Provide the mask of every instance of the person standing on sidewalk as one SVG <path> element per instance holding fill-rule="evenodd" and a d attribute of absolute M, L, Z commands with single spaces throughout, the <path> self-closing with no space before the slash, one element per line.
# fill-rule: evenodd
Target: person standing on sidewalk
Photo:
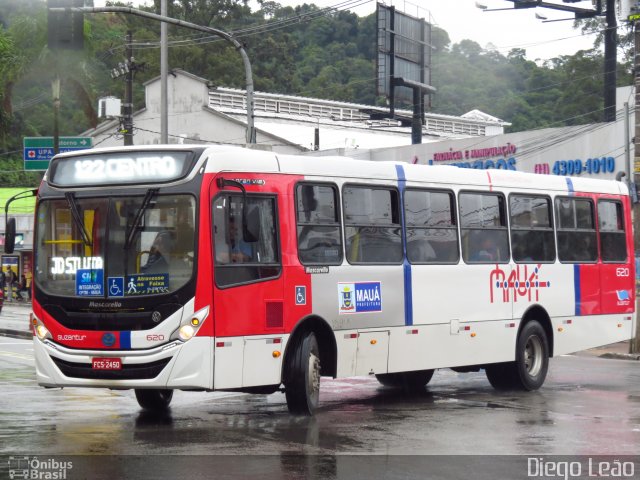
<path fill-rule="evenodd" d="M 0 267 L 0 312 L 1 312 L 3 305 L 5 294 L 5 290 L 4 292 L 5 286 L 5 277 L 4 272 L 3 272 Z"/>
<path fill-rule="evenodd" d="M 14 301 L 13 300 L 13 296 L 14 288 L 15 287 L 17 292 L 18 284 L 17 286 L 18 280 L 17 275 L 12 269 L 8 269 L 8 277 L 7 281 L 8 285 L 8 297 L 10 302 Z"/>

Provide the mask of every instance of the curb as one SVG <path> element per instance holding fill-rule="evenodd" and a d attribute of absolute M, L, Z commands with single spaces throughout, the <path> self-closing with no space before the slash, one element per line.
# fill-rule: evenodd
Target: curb
<path fill-rule="evenodd" d="M 636 361 L 640 360 L 640 354 L 634 354 L 612 353 L 604 353 L 606 354 L 599 355 L 599 358 L 611 359 L 626 360 L 632 360 Z"/>
<path fill-rule="evenodd" d="M 30 331 L 26 331 L 10 329 L 0 328 L 0 335 L 12 338 L 29 339 L 33 339 L 33 333 Z"/>

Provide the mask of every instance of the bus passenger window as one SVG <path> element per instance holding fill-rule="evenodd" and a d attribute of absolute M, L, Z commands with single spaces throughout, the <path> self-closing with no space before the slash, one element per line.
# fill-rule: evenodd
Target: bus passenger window
<path fill-rule="evenodd" d="M 341 229 L 338 206 L 338 191 L 335 186 L 326 184 L 311 184 L 303 183 L 296 186 L 296 212 L 298 247 L 298 255 L 301 263 L 305 265 L 338 265 L 342 263 L 343 254 Z"/>
<path fill-rule="evenodd" d="M 626 237 L 624 225 L 622 204 L 618 201 L 600 200 L 598 203 L 598 209 L 599 229 L 601 249 L 601 258 L 603 262 L 620 263 L 625 263 L 628 257 L 627 252 Z"/>
<path fill-rule="evenodd" d="M 425 264 L 429 263 L 438 264 L 457 263 L 459 259 L 458 239 L 455 215 L 454 193 L 443 191 L 413 190 L 408 189 L 404 196 L 404 207 L 407 237 L 407 259 L 414 264 Z"/>
<path fill-rule="evenodd" d="M 510 256 L 504 197 L 500 194 L 484 193 L 461 193 L 459 197 L 462 250 L 463 258 L 466 263 L 508 263 Z"/>
<path fill-rule="evenodd" d="M 550 199 L 546 197 L 522 195 L 511 195 L 510 200 L 510 216 L 512 255 L 515 262 L 524 263 L 553 262 L 555 258 L 555 246 Z"/>
<path fill-rule="evenodd" d="M 564 197 L 557 197 L 555 201 L 556 213 L 558 223 L 557 230 L 558 257 L 560 261 L 574 263 L 596 263 L 598 254 L 597 249 L 597 243 L 592 200 L 584 198 Z"/>
<path fill-rule="evenodd" d="M 366 187 L 346 186 L 343 191 L 343 195 L 347 260 L 354 264 L 398 264 L 402 262 L 403 257 L 398 195 L 397 190 L 381 187 Z"/>

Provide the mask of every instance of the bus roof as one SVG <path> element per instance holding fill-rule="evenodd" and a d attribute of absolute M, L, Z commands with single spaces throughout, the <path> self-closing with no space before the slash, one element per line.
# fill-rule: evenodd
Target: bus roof
<path fill-rule="evenodd" d="M 87 151 L 62 153 L 61 157 L 129 151 L 166 151 L 203 150 L 203 156 L 208 158 L 206 169 L 208 173 L 237 172 L 280 173 L 335 178 L 382 180 L 397 181 L 401 169 L 408 184 L 415 182 L 434 184 L 467 186 L 471 188 L 488 188 L 493 187 L 532 190 L 548 190 L 562 192 L 574 191 L 628 195 L 627 186 L 622 182 L 586 178 L 536 174 L 497 169 L 484 170 L 454 167 L 450 165 L 441 165 L 435 166 L 387 161 L 358 160 L 350 157 L 285 155 L 263 150 L 246 148 L 230 145 L 178 144 L 176 145 L 153 145 L 100 148 Z"/>
<path fill-rule="evenodd" d="M 282 173 L 324 177 L 381 180 L 398 180 L 398 168 L 401 167 L 408 183 L 414 182 L 449 185 L 455 184 L 479 188 L 496 187 L 538 190 L 542 189 L 563 192 L 574 191 L 617 194 L 628 194 L 627 186 L 621 182 L 587 178 L 537 174 L 497 169 L 484 170 L 463 168 L 447 165 L 434 166 L 396 162 L 362 160 L 337 156 L 310 156 L 282 155 L 271 152 L 233 147 L 213 147 L 207 150 L 210 160 L 206 171 L 213 172 L 229 171 L 242 172 Z"/>

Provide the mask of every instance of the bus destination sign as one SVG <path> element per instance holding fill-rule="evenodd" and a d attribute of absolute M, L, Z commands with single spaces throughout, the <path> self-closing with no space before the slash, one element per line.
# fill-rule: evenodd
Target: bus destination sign
<path fill-rule="evenodd" d="M 99 154 L 56 158 L 51 164 L 50 181 L 53 185 L 64 186 L 83 186 L 169 182 L 184 177 L 188 172 L 191 165 L 192 152 L 178 151 L 169 152 L 165 151 L 149 151 L 145 152 L 134 152 L 104 153 Z"/>

